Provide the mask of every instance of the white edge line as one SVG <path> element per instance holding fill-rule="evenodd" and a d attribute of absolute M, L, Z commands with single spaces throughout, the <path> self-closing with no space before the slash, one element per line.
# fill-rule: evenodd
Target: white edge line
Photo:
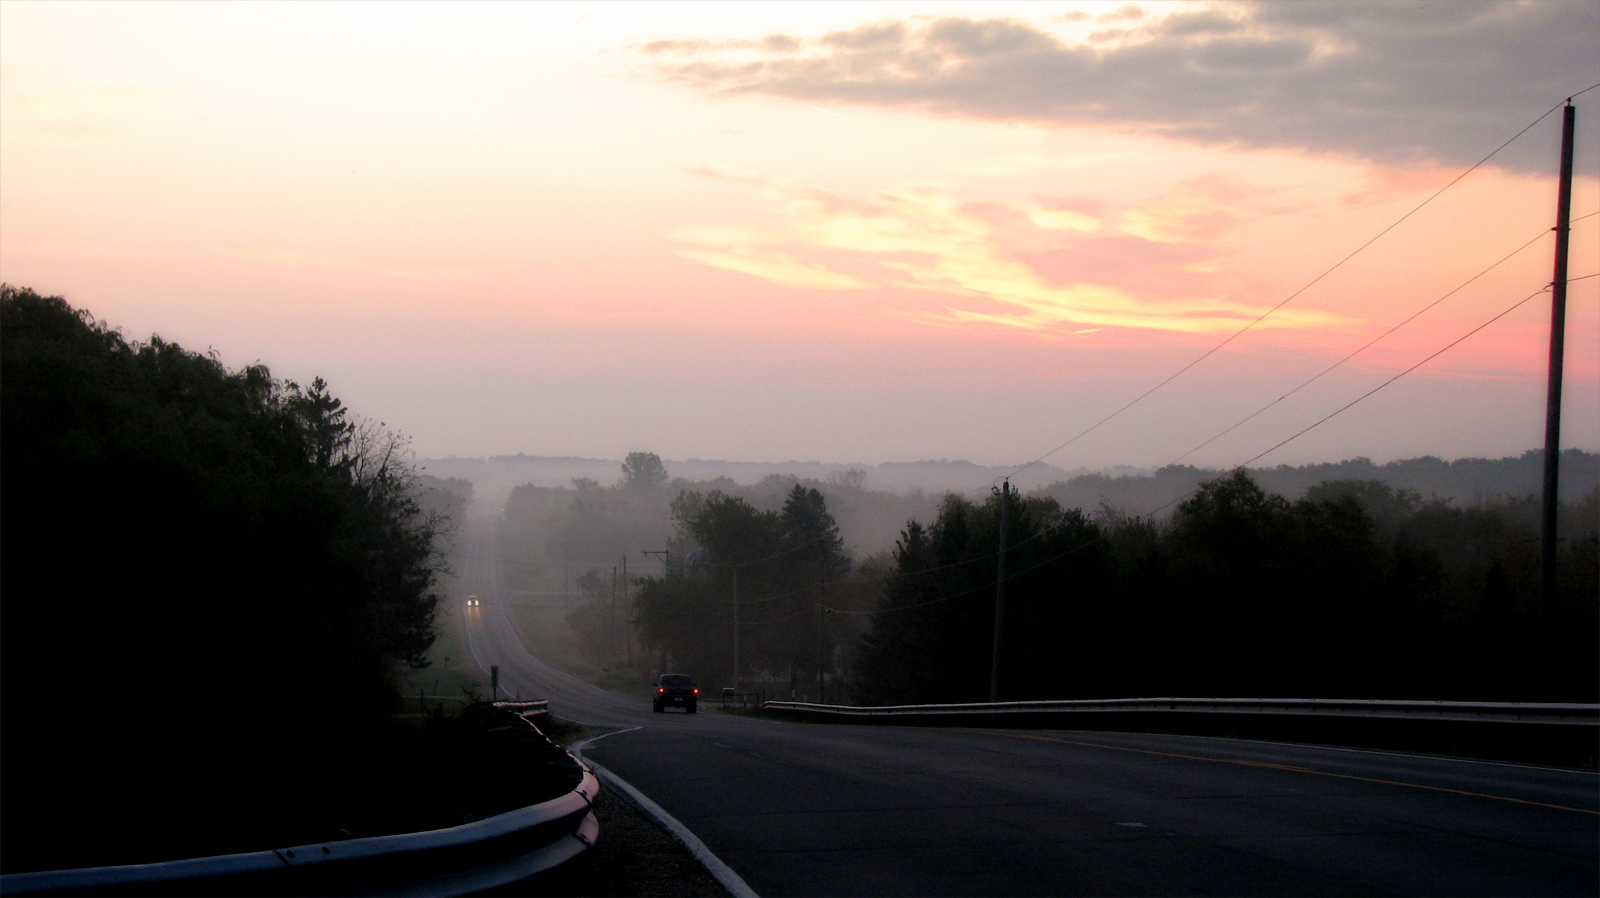
<path fill-rule="evenodd" d="M 1020 730 L 1014 727 L 973 728 L 962 726 L 929 726 L 912 723 L 878 725 L 903 729 L 936 729 L 950 731 L 965 730 L 978 733 L 984 729 L 1014 732 L 1072 732 L 1090 735 L 1154 735 L 1280 746 L 1284 747 L 1379 755 L 1399 758 L 1463 763 L 1593 776 L 1600 776 L 1600 771 L 1473 758 L 1379 749 L 1372 749 L 1304 742 L 1292 742 L 1234 737 L 1172 733 L 1146 733 L 1118 730 Z"/>
<path fill-rule="evenodd" d="M 760 898 L 746 882 L 713 853 L 682 823 L 623 779 L 594 761 L 583 757 L 582 751 L 584 747 L 607 736 L 634 731 L 642 727 L 633 727 L 578 742 L 568 749 L 591 769 L 598 778 L 611 786 L 680 842 L 734 898 Z"/>
<path fill-rule="evenodd" d="M 605 728 L 610 725 L 604 724 L 592 723 L 561 716 L 551 713 L 550 718 L 565 721 L 583 726 L 599 728 Z M 594 739 L 588 739 L 575 744 L 577 745 L 585 745 Z"/>
<path fill-rule="evenodd" d="M 1600 775 L 1599 771 L 1502 761 L 1379 749 L 1371 749 L 1315 743 L 1296 743 L 1267 740 L 1257 740 L 1218 736 L 1204 736 L 1198 738 L 1208 738 L 1221 741 L 1242 742 L 1342 752 L 1382 755 L 1399 758 L 1456 762 L 1552 772 L 1581 774 L 1588 776 Z"/>

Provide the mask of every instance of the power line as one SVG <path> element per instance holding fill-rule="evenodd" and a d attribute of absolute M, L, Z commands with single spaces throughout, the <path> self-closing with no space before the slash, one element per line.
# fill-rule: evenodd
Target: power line
<path fill-rule="evenodd" d="M 1235 468 L 1241 468 L 1246 466 L 1305 434 L 1388 386 L 1397 380 L 1427 363 L 1510 313 L 1535 297 L 1547 292 L 1550 288 L 1546 287 L 1530 294 L 1450 343 L 1408 368 L 1396 374 L 1387 380 L 1293 435 L 1258 454 Z"/>
<path fill-rule="evenodd" d="M 1412 366 L 1402 371 L 1338 409 L 1286 439 L 1251 458 L 1229 469 L 1230 473 L 1246 466 L 1305 434 L 1408 374 L 1490 325 L 1532 299 L 1550 290 L 1548 285 L 1523 298 L 1506 309 Z M 1155 515 L 1190 496 L 1218 478 L 1212 478 L 1189 492 L 1153 510 L 1150 515 Z M 1599 273 L 1569 279 L 1568 283 L 1599 277 Z"/>
<path fill-rule="evenodd" d="M 1539 234 L 1518 248 L 1374 338 L 1281 396 L 1169 462 L 1167 466 L 1174 465 L 1253 419 L 1349 361 L 1369 348 L 1462 290 L 1549 234 L 1550 230 L 1542 230 Z M 1600 214 L 1591 213 L 1573 221 L 1580 221 Z"/>
<path fill-rule="evenodd" d="M 933 600 L 905 605 L 862 611 L 851 611 L 839 609 L 831 609 L 833 613 L 853 615 L 866 615 L 931 606 L 976 593 L 992 591 L 999 580 L 995 579 L 979 586 Z M 1089 548 L 1109 538 L 1109 530 L 1100 535 L 1067 551 L 1056 555 L 1017 571 L 1008 575 L 1007 580 L 1011 580 Z M 926 573 L 933 569 L 914 571 L 912 575 Z"/>
<path fill-rule="evenodd" d="M 1306 434 L 1446 352 L 1550 289 L 1548 285 L 1519 300 L 1496 315 L 1437 350 L 1433 353 L 1398 373 L 1315 422 L 1247 460 L 1228 469 L 1229 473 L 1239 470 Z M 866 610 L 850 610 L 835 608 L 824 608 L 829 613 L 851 615 L 869 615 L 928 606 L 938 604 L 978 592 L 992 589 L 997 581 L 992 581 L 983 585 L 925 602 Z M 1011 574 L 1007 579 L 1017 577 L 1058 561 L 1108 539 L 1110 532 L 1106 530 L 1098 537 Z M 996 558 L 998 551 L 957 562 L 908 572 L 912 576 L 936 572 Z M 1220 476 L 1206 481 L 1195 488 L 1155 509 L 1147 517 L 1153 517 L 1168 508 L 1192 496 L 1206 486 L 1218 480 Z M 741 602 L 745 606 L 765 604 L 811 590 L 810 584 L 801 588 L 751 601 Z M 755 626 L 788 620 L 811 612 L 808 607 L 791 614 L 759 621 L 745 621 L 744 625 Z M 885 576 L 847 581 L 844 585 L 855 585 L 893 580 L 904 575 L 899 572 Z M 1048 534 L 1048 529 L 1040 529 L 1016 545 L 1018 546 Z M 1599 273 L 1568 279 L 1568 283 L 1600 277 Z M 1446 295 L 1410 317 L 1414 318 L 1451 294 Z M 1508 256 L 1473 278 L 1474 280 L 1512 256 Z M 1510 255 L 1514 255 L 1539 238 L 1534 239 Z M 1395 325 L 1385 336 L 1401 325 Z M 1592 213 L 1583 217 L 1591 217 L 1600 213 Z M 713 622 L 728 622 L 733 619 L 727 619 Z"/>
<path fill-rule="evenodd" d="M 1394 229 L 1487 162 L 1550 115 L 1555 110 L 1570 102 L 1572 98 L 1597 88 L 1600 84 L 1596 84 L 1575 93 L 1561 103 L 1556 104 L 1477 162 L 1459 174 L 1409 211 L 1352 251 L 1330 267 L 1253 320 L 1172 374 L 1099 421 L 1035 459 L 1011 472 L 1008 479 L 1017 475 L 1063 449 L 1107 423 L 1191 369 L 1248 331 L 1319 282 Z M 1364 345 L 1352 353 L 1256 412 L 1176 459 L 1174 463 L 1200 449 L 1297 392 L 1424 313 L 1526 248 L 1543 236 L 1543 231 L 1540 235 L 1485 270 Z M 1524 298 L 1503 312 L 1414 365 L 1301 431 L 1230 470 L 1242 468 L 1312 430 L 1424 364 L 1476 333 L 1544 291 L 1543 289 Z M 736 569 L 773 560 L 809 547 L 824 540 L 827 536 L 820 536 L 764 557 L 743 562 L 718 564 L 710 566 Z M 917 572 L 923 573 L 952 568 L 998 557 L 998 552 Z M 808 586 L 801 589 L 779 594 L 744 604 L 763 604 L 809 590 Z M 1195 490 L 1158 508 L 1153 515 L 1199 490 Z M 1018 544 L 1024 543 L 1043 535 L 1046 531 L 1040 530 Z M 892 579 L 893 576 L 852 582 L 870 582 Z M 1099 541 L 1102 537 L 1071 551 L 1077 551 Z M 834 609 L 835 613 L 876 613 L 872 612 L 850 612 Z M 1038 568 L 1037 564 L 1017 574 Z M 1583 280 L 1594 275 L 1570 279 Z M 905 607 L 921 607 L 919 604 Z M 944 601 L 955 596 L 935 601 Z M 788 618 L 774 618 L 774 621 Z M 765 622 L 750 622 L 756 624 Z"/>
<path fill-rule="evenodd" d="M 1049 451 L 1012 472 L 1008 479 L 1041 462 L 1112 420 L 1217 352 L 1322 280 L 1391 231 L 1484 164 L 1567 102 L 1563 100 L 1553 106 L 1477 162 L 1462 172 L 1423 201 L 1330 267 L 1237 331 L 1178 370 L 1105 417 Z M 1578 93 L 1599 87 L 1599 84 Z"/>
<path fill-rule="evenodd" d="M 1424 365 L 1550 289 L 1546 286 L 1528 295 L 1433 353 L 1305 428 L 1245 461 L 1229 469 L 1228 473 L 1241 469 L 1302 436 Z M 992 589 L 996 583 L 992 582 L 957 593 L 924 602 L 862 611 L 833 610 L 839 614 L 876 614 L 930 606 Z M 1109 539 L 1111 531 L 1107 530 L 1096 538 L 1016 572 L 1010 577 L 1016 577 L 1053 563 Z M 1208 485 L 1220 479 L 1219 475 L 1159 507 L 1144 517 L 1151 518 L 1168 508 L 1192 496 Z M 1599 277 L 1599 273 L 1569 279 L 1568 283 Z"/>

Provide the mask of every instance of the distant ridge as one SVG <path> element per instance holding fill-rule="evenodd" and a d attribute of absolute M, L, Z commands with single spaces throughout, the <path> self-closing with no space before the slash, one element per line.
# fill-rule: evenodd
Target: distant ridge
<path fill-rule="evenodd" d="M 1520 456 L 1497 459 L 1466 458 L 1449 461 L 1430 456 L 1378 464 L 1364 458 L 1299 466 L 1284 465 L 1249 469 L 1265 489 L 1295 498 L 1320 481 L 1347 479 L 1377 480 L 1430 497 L 1469 503 L 1538 493 L 1543 452 L 1532 449 Z M 974 499 L 989 482 L 1013 472 L 1019 465 L 985 466 L 963 460 L 933 459 L 872 465 L 808 461 L 762 462 L 692 459 L 663 461 L 670 477 L 705 482 L 724 477 L 746 486 L 772 476 L 825 480 L 832 474 L 858 470 L 865 474 L 864 489 L 905 494 L 973 491 Z M 1216 473 L 1218 469 L 1181 466 L 1156 470 L 1127 466 L 1066 470 L 1039 463 L 1012 481 L 1023 491 L 1048 493 L 1069 507 L 1096 508 L 1103 499 L 1131 513 L 1149 513 Z M 493 513 L 515 487 L 527 483 L 548 487 L 568 487 L 575 478 L 586 478 L 608 486 L 619 480 L 621 459 L 516 455 L 481 458 L 418 459 L 424 474 L 472 480 L 478 513 Z M 1600 484 L 1600 455 L 1571 448 L 1562 453 L 1562 499 L 1572 502 Z"/>
<path fill-rule="evenodd" d="M 749 462 L 697 459 L 663 461 L 670 476 L 692 481 L 708 481 L 723 477 L 748 486 L 772 475 L 825 481 L 829 475 L 858 469 L 866 474 L 864 489 L 898 493 L 982 490 L 993 479 L 1009 474 L 1022 464 L 985 466 L 962 460 L 930 460 L 886 463 L 878 465 L 834 463 L 813 461 Z M 575 478 L 587 478 L 608 486 L 619 480 L 621 460 L 516 454 L 478 458 L 449 457 L 416 460 L 423 473 L 439 477 L 458 477 L 472 481 L 480 509 L 499 508 L 513 487 L 527 483 L 548 487 L 568 486 Z M 1081 468 L 1070 471 L 1039 463 L 1013 481 L 1021 489 L 1033 489 L 1076 476 L 1102 474 L 1115 477 L 1148 474 L 1150 470 L 1121 466 L 1100 470 Z"/>

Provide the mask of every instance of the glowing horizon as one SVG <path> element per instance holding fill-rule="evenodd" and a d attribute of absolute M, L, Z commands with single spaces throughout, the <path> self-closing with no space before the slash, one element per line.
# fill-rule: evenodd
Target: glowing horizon
<path fill-rule="evenodd" d="M 703 457 L 860 462 L 964 457 L 983 464 L 1031 459 L 1135 396 L 1306 285 L 1561 98 L 1600 80 L 1593 54 L 1551 54 L 1493 106 L 1486 86 L 1506 81 L 1494 35 L 1562 32 L 1567 46 L 1593 46 L 1600 15 L 1581 3 L 1410 18 L 1396 5 L 1324 22 L 1289 4 L 648 5 L 44 4 L 4 0 L 0 15 L 0 278 L 67 299 L 139 337 L 151 332 L 301 381 L 320 373 L 356 411 L 407 431 L 421 456 L 548 455 Z M 1158 465 L 1289 389 L 1531 240 L 1531 246 L 1337 371 L 1192 460 L 1235 464 L 1406 367 L 1549 282 L 1558 116 L 1552 117 L 1214 357 L 1053 462 L 1061 466 Z M 1540 444 L 1548 303 L 1535 301 L 1266 462 L 1514 454 Z M 1569 297 L 1564 445 L 1600 449 L 1600 278 L 1574 282 Z M 1600 211 L 1600 90 L 1580 97 L 1575 217 Z M 1415 91 L 1396 80 L 1399 107 L 1364 109 L 1334 75 L 1357 63 L 1385 78 L 1384 61 L 1412 46 Z M 1600 273 L 1600 216 L 1574 224 L 1571 275 Z M 1444 33 L 1485 41 L 1480 70 L 1450 70 Z M 1271 76 L 1249 97 L 1231 72 L 1252 64 Z M 1460 89 L 1440 95 L 1427 65 L 1437 55 Z"/>

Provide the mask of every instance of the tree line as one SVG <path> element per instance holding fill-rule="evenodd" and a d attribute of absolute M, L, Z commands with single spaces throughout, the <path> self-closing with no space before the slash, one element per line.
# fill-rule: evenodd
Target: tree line
<path fill-rule="evenodd" d="M 1091 515 L 1041 495 L 1011 498 L 1001 694 L 1006 699 L 1205 696 L 1595 701 L 1600 489 L 1564 507 L 1559 584 L 1549 608 L 1537 608 L 1537 500 L 1531 497 L 1462 508 L 1371 480 L 1320 483 L 1295 502 L 1265 491 L 1244 471 L 1202 485 L 1166 523 L 1123 515 L 1107 505 Z M 894 552 L 894 566 L 855 663 L 853 697 L 864 703 L 984 701 L 988 694 L 1000 501 L 998 494 L 980 505 L 949 495 L 931 524 L 909 523 Z"/>
<path fill-rule="evenodd" d="M 1208 695 L 1442 698 L 1591 697 L 1595 650 L 1597 488 L 1562 506 L 1561 582 L 1542 623 L 1536 606 L 1538 502 L 1531 494 L 1462 503 L 1372 479 L 1339 479 L 1298 486 L 1301 497 L 1290 501 L 1258 482 L 1259 471 L 1218 476 L 1188 469 L 1200 486 L 1165 519 L 1130 515 L 1103 498 L 1090 512 L 1060 500 L 1061 483 L 1012 499 L 1002 692 L 1012 698 Z M 522 570 L 551 569 L 550 556 L 590 545 L 614 556 L 648 547 L 669 552 L 666 568 L 640 564 L 624 584 L 598 566 L 573 575 L 579 605 L 566 620 L 591 662 L 636 670 L 642 680 L 669 667 L 718 686 L 863 702 L 976 701 L 987 699 L 993 624 L 999 497 L 977 503 L 952 495 L 909 517 L 892 552 L 864 553 L 845 544 L 833 505 L 867 506 L 884 496 L 852 483 L 769 477 L 754 485 L 671 480 L 653 453 L 633 453 L 615 487 L 580 480 L 572 490 L 520 487 L 507 507 L 507 551 L 539 555 Z M 1568 452 L 1581 482 L 1590 455 Z M 1320 467 L 1279 470 L 1291 480 Z M 1328 470 L 1366 470 L 1360 459 Z M 1175 488 L 1172 471 L 1150 483 Z"/>
<path fill-rule="evenodd" d="M 678 561 L 661 576 L 644 578 L 636 602 L 641 644 L 658 654 L 658 664 L 693 674 L 703 682 L 744 690 L 825 696 L 848 676 L 847 666 L 864 620 L 843 613 L 863 609 L 870 600 L 873 573 L 881 573 L 881 564 L 857 565 L 845 550 L 838 526 L 820 490 L 795 483 L 778 510 L 761 510 L 743 498 L 718 491 L 682 491 L 673 502 Z"/>
<path fill-rule="evenodd" d="M 510 584 L 527 595 L 562 588 L 574 606 L 558 625 L 584 660 L 608 670 L 627 669 L 642 682 L 667 669 L 691 674 L 703 683 L 751 688 L 818 691 L 819 671 L 837 685 L 865 619 L 839 617 L 821 605 L 864 609 L 867 600 L 858 581 L 874 562 L 854 563 L 829 504 L 894 514 L 906 498 L 866 492 L 856 472 L 840 472 L 823 482 L 773 475 L 746 487 L 724 478 L 701 482 L 670 478 L 657 454 L 634 451 L 623 461 L 620 479 L 611 487 L 580 477 L 568 489 L 522 485 L 513 490 L 502 515 L 502 555 Z M 622 558 L 633 566 L 624 580 Z M 735 665 L 735 635 L 741 640 Z"/>
<path fill-rule="evenodd" d="M 0 458 L 3 462 L 3 627 L 3 708 L 7 733 L 5 840 L 18 846 L 59 816 L 167 806 L 196 821 L 216 802 L 244 805 L 320 773 L 343 735 L 379 727 L 395 705 L 396 672 L 423 666 L 434 635 L 440 560 L 434 543 L 445 520 L 418 505 L 450 499 L 419 494 L 400 439 L 379 424 L 356 420 L 320 379 L 305 385 L 276 378 L 261 364 L 230 372 L 218 360 L 156 337 L 137 343 L 60 298 L 0 286 Z"/>

